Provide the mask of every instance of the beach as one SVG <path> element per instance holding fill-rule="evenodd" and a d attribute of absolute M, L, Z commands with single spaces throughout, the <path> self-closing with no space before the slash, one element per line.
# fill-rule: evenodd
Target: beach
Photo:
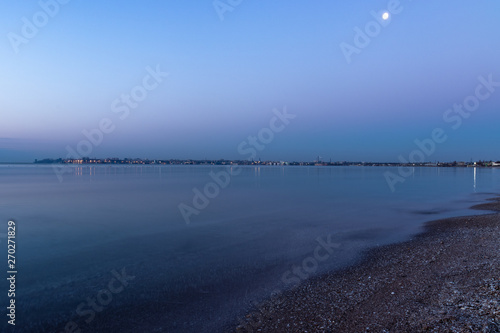
<path fill-rule="evenodd" d="M 240 332 L 500 332 L 500 210 L 500 199 L 491 199 L 488 203 L 477 205 L 471 208 L 497 212 L 491 214 L 451 218 L 428 222 L 424 232 L 405 242 L 376 248 L 367 251 L 360 262 L 346 269 L 314 278 L 263 303 L 247 315 L 233 331 Z"/>

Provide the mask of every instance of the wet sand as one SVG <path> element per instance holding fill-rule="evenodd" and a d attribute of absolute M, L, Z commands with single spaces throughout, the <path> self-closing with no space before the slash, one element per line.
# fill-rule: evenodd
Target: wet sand
<path fill-rule="evenodd" d="M 427 223 L 423 233 L 406 242 L 369 250 L 361 263 L 338 272 L 309 280 L 297 287 L 269 300 L 249 314 L 235 330 L 239 332 L 500 332 L 500 213 L 444 219 Z M 492 199 L 489 203 L 473 206 L 474 209 L 500 211 L 500 199 Z"/>

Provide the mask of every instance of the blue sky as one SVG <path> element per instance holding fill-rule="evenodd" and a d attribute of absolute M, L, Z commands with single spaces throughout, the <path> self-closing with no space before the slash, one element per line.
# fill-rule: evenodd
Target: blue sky
<path fill-rule="evenodd" d="M 67 147 L 75 148 L 86 138 L 81 132 L 98 128 L 101 119 L 111 119 L 114 129 L 91 147 L 91 157 L 186 158 L 239 159 L 238 144 L 268 126 L 275 108 L 287 110 L 297 116 L 258 153 L 262 159 L 313 160 L 319 155 L 331 160 L 397 161 L 399 155 L 407 157 L 416 147 L 414 141 L 429 138 L 434 128 L 444 128 L 449 140 L 438 145 L 428 160 L 499 159 L 500 86 L 456 129 L 442 119 L 445 111 L 475 93 L 479 76 L 500 82 L 499 2 L 491 0 L 478 3 L 472 1 L 436 2 L 400 0 L 400 12 L 391 14 L 390 19 L 348 62 L 340 47 L 342 42 L 355 47 L 355 28 L 365 29 L 374 19 L 370 13 L 387 9 L 391 1 L 242 1 L 220 17 L 211 1 L 154 1 L 146 3 L 137 1 L 96 3 L 74 0 L 61 4 L 55 1 L 25 2 L 3 1 L 0 13 L 0 113 L 0 162 L 19 161 L 30 162 L 37 158 L 67 156 Z M 169 75 L 122 120 L 111 108 L 113 102 L 142 84 L 144 77 L 157 66 Z M 39 25 L 36 35 L 26 37 L 22 30 L 26 21 Z M 42 3 L 53 9 L 59 7 L 52 17 L 42 13 Z M 25 39 L 23 43 L 12 43 L 14 35 Z"/>

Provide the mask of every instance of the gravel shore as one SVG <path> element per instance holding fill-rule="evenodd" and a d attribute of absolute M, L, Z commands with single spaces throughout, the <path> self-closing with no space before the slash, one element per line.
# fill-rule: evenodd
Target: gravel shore
<path fill-rule="evenodd" d="M 342 271 L 312 279 L 270 300 L 247 316 L 244 323 L 236 328 L 236 332 L 500 332 L 500 213 L 471 216 L 434 221 L 427 224 L 425 232 L 406 242 L 377 248 L 369 251 L 362 263 Z M 476 209 L 500 211 L 500 199 L 494 199 L 489 203 L 472 207 Z"/>

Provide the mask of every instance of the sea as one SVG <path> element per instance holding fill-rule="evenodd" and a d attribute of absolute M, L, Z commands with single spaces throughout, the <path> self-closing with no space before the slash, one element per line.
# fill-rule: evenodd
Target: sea
<path fill-rule="evenodd" d="M 11 281 L 2 278 L 0 303 L 4 313 L 0 326 L 2 332 L 71 332 L 177 332 L 232 332 L 242 318 L 268 298 L 314 277 L 355 264 L 369 248 L 407 240 L 422 232 L 425 222 L 455 216 L 489 213 L 468 208 L 500 194 L 500 168 L 472 168 L 413 167 L 403 170 L 396 167 L 341 166 L 92 165 L 57 166 L 26 164 L 22 165 L 0 165 L 0 248 L 3 253 L 2 275 L 9 277 L 8 271 L 15 271 L 15 297 L 7 296 Z M 15 244 L 15 267 L 7 267 L 8 243 Z M 15 327 L 7 323 L 10 303 L 15 298 Z M 15 238 L 8 238 L 9 234 L 9 220 L 15 225 Z M 388 175 L 398 176 L 397 182 L 388 181 Z"/>

